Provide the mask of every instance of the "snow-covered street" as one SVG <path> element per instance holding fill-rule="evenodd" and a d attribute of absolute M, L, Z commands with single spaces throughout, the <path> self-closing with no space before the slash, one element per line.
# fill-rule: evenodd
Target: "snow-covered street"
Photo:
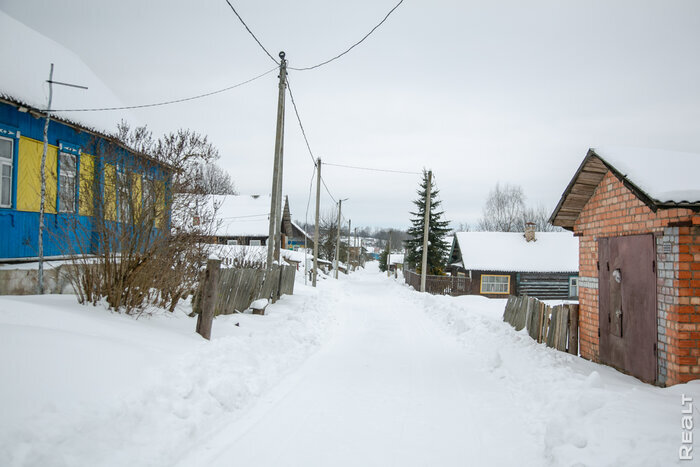
<path fill-rule="evenodd" d="M 665 389 L 649 386 L 613 370 L 543 347 L 501 321 L 504 301 L 475 297 L 448 297 L 420 294 L 371 268 L 321 284 L 317 291 L 298 283 L 295 294 L 270 307 L 266 316 L 239 315 L 216 318 L 212 343 L 203 342 L 184 332 L 194 320 L 184 317 L 153 317 L 145 322 L 96 310 L 64 306 L 62 318 L 88 312 L 100 325 L 98 332 L 83 325 L 83 334 L 99 336 L 108 319 L 121 330 L 149 334 L 151 351 L 136 337 L 126 345 L 151 355 L 142 362 L 128 355 L 131 370 L 122 369 L 107 391 L 103 371 L 96 367 L 93 379 L 75 373 L 77 397 L 70 396 L 71 380 L 60 382 L 65 391 L 58 395 L 35 388 L 48 371 L 38 359 L 32 371 L 30 354 L 22 371 L 9 358 L 25 345 L 21 340 L 3 340 L 2 369 L 7 383 L 0 399 L 13 425 L 0 430 L 3 465 L 85 465 L 346 466 L 583 465 L 667 466 L 677 464 L 681 432 L 681 394 L 700 399 L 700 386 L 697 382 Z M 21 313 L 6 309 L 10 299 L 2 298 L 2 332 L 32 339 L 38 331 L 27 326 L 33 310 L 27 311 L 24 327 L 16 323 Z M 120 360 L 115 350 L 76 334 L 75 341 L 102 350 L 107 367 Z M 16 407 L 22 393 L 46 399 L 34 409 Z M 166 324 L 168 340 L 151 329 Z M 40 330 L 54 341 L 62 339 L 57 331 Z M 55 345 L 55 356 L 61 357 L 61 346 Z M 106 395 L 101 399 L 93 393 L 98 390 Z"/>

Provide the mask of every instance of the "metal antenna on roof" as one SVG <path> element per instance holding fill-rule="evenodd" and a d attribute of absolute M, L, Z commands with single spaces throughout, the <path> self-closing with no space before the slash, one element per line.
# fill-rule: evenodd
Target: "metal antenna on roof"
<path fill-rule="evenodd" d="M 83 89 L 87 90 L 87 87 L 78 85 L 54 81 L 53 78 L 54 64 L 51 62 L 49 78 L 47 81 L 49 84 L 49 92 L 48 103 L 46 111 L 46 119 L 44 127 L 43 142 L 43 148 L 40 171 L 41 180 L 40 203 L 39 220 L 38 243 L 38 294 L 44 294 L 43 271 L 43 238 L 45 207 L 46 183 L 45 168 L 48 146 L 48 129 L 49 125 L 53 90 L 52 86 L 55 84 Z M 60 197 L 59 199 L 59 212 L 60 210 Z"/>

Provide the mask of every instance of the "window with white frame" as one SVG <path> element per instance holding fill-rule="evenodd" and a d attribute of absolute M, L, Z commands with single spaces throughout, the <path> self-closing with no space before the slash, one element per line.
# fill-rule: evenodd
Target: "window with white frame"
<path fill-rule="evenodd" d="M 12 174 L 13 152 L 14 140 L 0 137 L 0 207 L 5 207 L 7 208 L 12 206 Z"/>
<path fill-rule="evenodd" d="M 250 240 L 249 245 L 252 246 L 261 246 L 261 240 L 257 239 L 255 240 Z"/>
<path fill-rule="evenodd" d="M 480 289 L 481 293 L 502 294 L 508 294 L 510 290 L 510 275 L 481 275 L 481 285 Z"/>
<path fill-rule="evenodd" d="M 232 239 L 227 239 L 227 245 L 238 245 L 238 240 Z"/>
<path fill-rule="evenodd" d="M 578 297 L 578 277 L 570 277 L 569 280 L 569 296 L 572 297 Z"/>
<path fill-rule="evenodd" d="M 76 155 L 60 152 L 59 155 L 59 212 L 66 212 L 70 213 L 76 211 Z"/>

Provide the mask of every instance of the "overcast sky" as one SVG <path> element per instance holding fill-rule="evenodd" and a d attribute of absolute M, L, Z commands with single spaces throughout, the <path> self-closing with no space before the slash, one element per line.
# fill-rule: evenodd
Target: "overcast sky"
<path fill-rule="evenodd" d="M 497 182 L 522 185 L 529 203 L 552 210 L 589 147 L 617 145 L 658 148 L 700 153 L 700 1 L 490 1 L 406 0 L 379 30 L 346 56 L 315 71 L 291 71 L 289 78 L 314 154 L 328 162 L 408 171 L 433 170 L 446 215 L 454 224 L 478 220 L 486 195 Z M 190 96 L 244 81 L 275 66 L 235 18 L 225 0 L 0 0 L 0 9 L 75 52 L 109 86 L 124 104 L 140 104 Z M 136 115 L 158 134 L 186 127 L 208 135 L 221 152 L 220 165 L 230 173 L 241 193 L 265 193 L 270 191 L 277 101 L 277 73 L 223 94 L 191 102 L 139 111 Z M 291 67 L 314 65 L 339 53 L 367 33 L 397 0 L 358 0 L 351 2 L 320 0 L 231 0 L 258 38 L 275 55 L 284 49 Z M 323 175 L 334 197 L 349 198 L 343 209 L 354 225 L 406 227 L 420 177 L 324 167 Z M 304 220 L 313 166 L 288 99 L 286 119 L 284 185 L 294 219 Z M 331 199 L 324 194 L 322 208 L 331 208 Z"/>

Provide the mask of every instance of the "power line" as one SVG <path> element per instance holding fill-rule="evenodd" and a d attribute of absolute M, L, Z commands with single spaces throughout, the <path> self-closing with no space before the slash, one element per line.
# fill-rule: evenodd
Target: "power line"
<path fill-rule="evenodd" d="M 308 198 L 306 211 L 305 218 L 305 223 L 304 230 L 306 234 L 306 228 L 308 224 L 308 213 L 310 205 L 310 203 L 312 195 L 313 181 L 315 173 L 317 169 L 316 164 L 312 173 L 309 189 L 309 196 Z"/>
<path fill-rule="evenodd" d="M 217 94 L 242 86 L 265 76 L 273 71 L 277 70 L 277 66 L 261 74 L 240 83 L 221 89 L 211 92 L 190 97 L 156 103 L 137 105 L 116 107 L 94 108 L 73 109 L 51 110 L 51 112 L 80 112 L 103 111 L 108 111 L 134 109 L 160 106 L 184 102 L 210 96 Z"/>
<path fill-rule="evenodd" d="M 262 44 L 248 26 L 230 2 L 229 0 L 225 0 L 231 9 L 248 32 L 262 49 L 272 61 L 279 65 L 279 63 L 269 52 Z"/>
<path fill-rule="evenodd" d="M 220 219 L 239 219 L 246 218 L 265 217 L 269 217 L 269 213 L 262 213 L 264 214 L 248 215 L 241 216 L 237 216 L 217 217 Z"/>
<path fill-rule="evenodd" d="M 335 204 L 337 204 L 337 201 L 333 196 L 328 188 L 324 179 L 322 175 L 321 177 L 321 179 L 323 186 L 324 186 L 326 191 Z"/>
<path fill-rule="evenodd" d="M 289 91 L 290 97 L 293 105 L 294 111 L 304 139 L 310 156 L 315 167 L 317 163 L 316 159 L 313 154 L 303 125 L 294 98 L 289 81 L 287 78 L 287 88 Z"/>
<path fill-rule="evenodd" d="M 422 172 L 404 171 L 386 169 L 382 169 L 366 167 L 354 166 L 324 162 L 324 165 L 354 169 L 380 172 L 397 173 L 401 174 L 420 175 Z"/>
<path fill-rule="evenodd" d="M 314 69 L 325 65 L 341 57 L 349 52 L 368 38 L 375 30 L 379 28 L 398 7 L 402 4 L 404 0 L 400 0 L 385 16 L 379 23 L 375 26 L 363 37 L 359 41 L 355 43 L 343 52 L 325 61 L 320 63 L 313 66 L 298 68 L 289 67 L 289 69 L 297 71 L 305 71 Z"/>

